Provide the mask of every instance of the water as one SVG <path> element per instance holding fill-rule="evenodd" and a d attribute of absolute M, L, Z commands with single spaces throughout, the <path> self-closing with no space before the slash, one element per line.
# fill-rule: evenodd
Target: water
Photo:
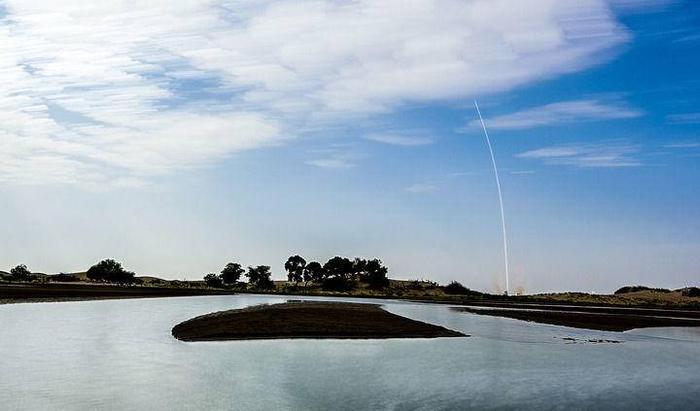
<path fill-rule="evenodd" d="M 57 410 L 105 409 L 196 410 L 238 409 L 243 410 L 343 410 L 380 409 L 413 410 L 468 409 L 697 409 L 700 396 L 700 329 L 647 329 L 621 333 L 601 332 L 534 324 L 508 319 L 453 312 L 447 306 L 379 300 L 391 312 L 470 333 L 472 338 L 369 340 L 282 340 L 184 343 L 170 337 L 171 326 L 197 315 L 254 304 L 282 302 L 287 298 L 275 296 L 240 295 L 11 305 L 0 306 L 0 409 Z M 572 344 L 563 338 L 621 340 L 622 344 Z"/>

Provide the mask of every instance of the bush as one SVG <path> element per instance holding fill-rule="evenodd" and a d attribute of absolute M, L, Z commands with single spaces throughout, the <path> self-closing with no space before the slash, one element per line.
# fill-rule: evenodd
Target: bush
<path fill-rule="evenodd" d="M 622 287 L 615 291 L 614 294 L 623 294 L 642 291 L 653 291 L 658 292 L 667 293 L 671 292 L 671 290 L 660 288 L 654 288 L 643 286 L 638 285 L 636 286 L 628 286 Z"/>
<path fill-rule="evenodd" d="M 134 272 L 125 270 L 120 263 L 112 259 L 105 259 L 94 265 L 87 271 L 87 276 L 90 280 L 97 281 L 103 281 L 121 284 L 133 284 L 135 281 L 135 276 Z"/>
<path fill-rule="evenodd" d="M 213 273 L 210 273 L 205 275 L 203 279 L 206 282 L 207 286 L 215 288 L 222 288 L 223 286 L 223 281 L 220 275 L 217 275 Z"/>
<path fill-rule="evenodd" d="M 323 290 L 328 291 L 344 292 L 349 291 L 355 288 L 355 283 L 347 278 L 336 276 L 330 277 L 323 280 L 321 285 Z"/>
<path fill-rule="evenodd" d="M 49 277 L 49 280 L 55 282 L 75 282 L 80 280 L 75 275 L 63 273 L 61 273 Z"/>
<path fill-rule="evenodd" d="M 32 276 L 30 271 L 28 270 L 26 265 L 20 264 L 10 270 L 10 275 L 12 280 L 17 281 L 27 281 L 31 280 L 33 276 Z"/>
<path fill-rule="evenodd" d="M 683 289 L 681 292 L 683 296 L 690 297 L 700 297 L 700 288 L 696 287 L 690 287 Z"/>
<path fill-rule="evenodd" d="M 446 294 L 457 295 L 463 295 L 472 293 L 472 291 L 465 287 L 460 283 L 456 281 L 453 281 L 444 287 L 444 291 Z"/>

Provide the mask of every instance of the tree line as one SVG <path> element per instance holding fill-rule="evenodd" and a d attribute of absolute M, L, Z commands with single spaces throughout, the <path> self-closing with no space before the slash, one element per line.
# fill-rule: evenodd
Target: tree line
<path fill-rule="evenodd" d="M 288 282 L 294 286 L 321 286 L 324 290 L 337 291 L 347 291 L 353 289 L 360 282 L 367 284 L 370 289 L 383 289 L 389 285 L 388 270 L 379 259 L 372 259 L 368 260 L 357 258 L 352 260 L 345 257 L 336 256 L 330 259 L 323 265 L 316 261 L 307 262 L 304 258 L 298 255 L 293 255 L 288 258 L 284 265 L 287 275 Z M 255 289 L 268 290 L 274 288 L 274 283 L 271 279 L 270 267 L 262 265 L 245 269 L 238 262 L 229 262 L 219 274 L 211 273 L 204 275 L 204 280 L 209 287 L 237 287 L 245 285 L 240 280 L 245 275 L 250 286 Z"/>
<path fill-rule="evenodd" d="M 274 288 L 274 283 L 271 278 L 270 266 L 260 265 L 254 267 L 249 266 L 246 271 L 241 264 L 234 262 L 229 262 L 219 274 L 211 273 L 204 275 L 204 280 L 208 286 L 219 288 L 226 286 L 228 287 L 245 285 L 239 281 L 243 275 L 248 279 L 248 282 L 253 288 L 261 290 L 269 290 Z"/>
<path fill-rule="evenodd" d="M 124 269 L 120 263 L 112 259 L 104 259 L 89 268 L 85 275 L 91 281 L 112 283 L 123 285 L 129 285 L 142 282 L 135 277 L 135 273 Z M 30 271 L 25 264 L 19 264 L 10 270 L 9 277 L 10 281 L 27 282 L 37 280 L 37 276 Z M 79 279 L 74 275 L 61 273 L 50 277 L 53 281 L 76 281 Z"/>
<path fill-rule="evenodd" d="M 364 283 L 369 289 L 382 290 L 389 287 L 388 268 L 378 259 L 366 259 L 335 256 L 323 264 L 316 261 L 308 261 L 299 255 L 291 255 L 284 264 L 289 287 L 319 287 L 327 291 L 349 291 Z M 251 288 L 257 290 L 275 290 L 275 284 L 271 277 L 270 266 L 263 265 L 244 267 L 236 262 L 228 262 L 219 274 L 209 273 L 204 276 L 204 281 L 207 286 L 217 288 Z M 142 284 L 142 280 L 136 277 L 134 272 L 124 269 L 122 264 L 112 259 L 104 259 L 90 267 L 85 274 L 89 281 L 125 285 Z M 26 265 L 20 264 L 10 270 L 8 280 L 22 282 L 35 281 L 39 278 L 30 272 Z M 447 294 L 459 295 L 480 294 L 465 287 L 458 282 L 453 281 L 446 286 L 440 287 L 435 283 L 433 288 L 441 288 Z M 51 276 L 46 280 L 55 281 L 80 281 L 76 275 L 62 273 Z M 418 281 L 414 281 L 413 288 L 424 288 Z M 243 277 L 247 278 L 247 283 L 241 281 Z M 169 284 L 181 284 L 177 280 Z M 158 281 L 161 285 L 164 281 Z"/>

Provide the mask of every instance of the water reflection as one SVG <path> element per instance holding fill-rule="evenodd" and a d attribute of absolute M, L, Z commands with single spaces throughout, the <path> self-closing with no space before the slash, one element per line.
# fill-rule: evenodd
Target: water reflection
<path fill-rule="evenodd" d="M 679 329 L 636 330 L 625 333 L 591 331 L 523 322 L 516 320 L 453 312 L 448 306 L 377 300 L 365 301 L 384 304 L 391 312 L 466 332 L 471 338 L 370 340 L 284 340 L 182 343 L 170 337 L 171 326 L 196 315 L 255 304 L 287 301 L 284 296 L 222 296 L 16 305 L 0 306 L 0 348 L 3 360 L 0 369 L 0 402 L 5 409 L 305 409 L 464 409 L 471 408 L 592 409 L 650 408 L 683 409 L 694 407 L 700 388 L 696 381 L 700 355 L 697 330 Z M 581 339 L 617 339 L 623 344 L 566 344 L 565 337 Z"/>

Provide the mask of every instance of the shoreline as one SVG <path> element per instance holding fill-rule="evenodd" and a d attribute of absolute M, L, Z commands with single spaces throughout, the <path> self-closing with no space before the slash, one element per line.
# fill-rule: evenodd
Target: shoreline
<path fill-rule="evenodd" d="M 452 305 L 455 310 L 471 314 L 495 316 L 554 325 L 609 331 L 624 331 L 635 328 L 680 326 L 687 327 L 700 326 L 700 311 L 683 309 L 685 307 L 611 306 L 577 304 L 570 302 L 526 302 L 517 297 L 500 297 L 495 301 L 486 299 L 472 300 L 462 297 L 449 298 L 449 300 L 395 296 L 368 295 L 352 295 L 336 293 L 306 293 L 237 291 L 199 288 L 184 288 L 139 286 L 125 287 L 102 284 L 92 284 L 55 283 L 51 284 L 0 284 L 0 305 L 12 304 L 72 302 L 141 298 L 155 298 L 250 294 L 281 296 L 293 298 L 302 296 L 311 297 L 381 299 L 419 303 Z"/>
<path fill-rule="evenodd" d="M 188 288 L 160 287 L 135 286 L 125 287 L 115 285 L 97 284 L 54 283 L 52 284 L 0 284 L 0 305 L 9 304 L 38 303 L 66 302 L 117 299 L 146 298 L 177 297 L 215 295 L 236 295 L 236 291 Z"/>
<path fill-rule="evenodd" d="M 633 309 L 631 313 L 620 313 L 615 309 L 607 310 L 603 309 L 586 311 L 585 307 L 578 307 L 577 311 L 570 310 L 566 311 L 553 307 L 546 309 L 493 308 L 485 307 L 474 308 L 470 307 L 452 307 L 452 310 L 463 313 L 514 319 L 522 321 L 584 329 L 621 332 L 642 328 L 661 327 L 700 327 L 700 318 L 696 316 L 682 317 L 671 311 L 665 313 L 676 316 L 641 315 Z"/>

